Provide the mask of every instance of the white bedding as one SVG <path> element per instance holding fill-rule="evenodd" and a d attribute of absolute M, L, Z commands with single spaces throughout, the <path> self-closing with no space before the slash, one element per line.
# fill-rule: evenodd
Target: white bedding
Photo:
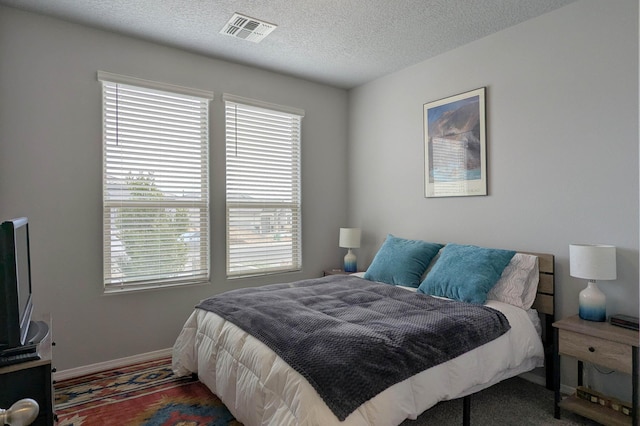
<path fill-rule="evenodd" d="M 426 370 L 387 389 L 363 404 L 343 422 L 339 421 L 309 383 L 265 345 L 233 324 L 210 312 L 196 309 L 188 319 L 173 348 L 173 370 L 178 375 L 198 374 L 199 378 L 224 402 L 236 419 L 246 425 L 395 425 L 408 418 L 413 419 L 442 400 L 454 399 L 474 393 L 505 379 L 543 365 L 544 357 L 542 342 L 527 311 L 498 301 L 488 301 L 486 305 L 503 312 L 512 327 L 509 331 L 495 340 L 447 362 Z"/>

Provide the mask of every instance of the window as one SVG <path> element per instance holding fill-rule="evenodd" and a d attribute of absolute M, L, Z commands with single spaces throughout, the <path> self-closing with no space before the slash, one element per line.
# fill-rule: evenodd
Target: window
<path fill-rule="evenodd" d="M 227 277 L 237 277 L 300 270 L 302 266 L 301 242 L 300 143 L 301 121 L 305 111 L 269 104 L 225 94 L 226 134 Z"/>
<path fill-rule="evenodd" d="M 209 228 L 208 107 L 214 93 L 101 72 L 97 72 L 103 88 L 103 228 L 104 282 L 105 292 L 207 282 L 209 278 Z"/>

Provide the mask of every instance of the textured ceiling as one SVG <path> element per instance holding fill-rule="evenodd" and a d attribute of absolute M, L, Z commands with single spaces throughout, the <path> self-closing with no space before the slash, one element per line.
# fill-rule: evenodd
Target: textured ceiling
<path fill-rule="evenodd" d="M 0 4 L 35 12 L 172 46 L 217 58 L 270 70 L 342 88 L 351 88 L 558 8 L 577 0 L 194 0 L 0 0 Z M 218 34 L 234 12 L 279 25 L 277 29 L 259 44 Z"/>

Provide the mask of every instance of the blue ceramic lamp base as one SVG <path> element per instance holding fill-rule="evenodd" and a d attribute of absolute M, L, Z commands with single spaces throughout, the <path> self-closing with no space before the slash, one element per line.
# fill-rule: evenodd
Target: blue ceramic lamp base
<path fill-rule="evenodd" d="M 589 281 L 588 286 L 579 293 L 579 317 L 585 320 L 600 322 L 606 321 L 606 297 L 598 287 L 595 281 Z"/>
<path fill-rule="evenodd" d="M 351 249 L 348 249 L 348 253 L 345 255 L 344 260 L 344 271 L 347 272 L 357 272 L 357 264 L 356 257 L 353 253 Z"/>

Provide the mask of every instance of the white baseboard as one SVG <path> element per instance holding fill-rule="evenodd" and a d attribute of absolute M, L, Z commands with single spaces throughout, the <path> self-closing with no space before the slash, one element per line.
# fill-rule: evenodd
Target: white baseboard
<path fill-rule="evenodd" d="M 57 381 L 78 377 L 84 375 L 91 374 L 106 370 L 125 366 L 137 363 L 149 361 L 165 357 L 171 356 L 172 352 L 172 348 L 164 349 L 132 356 L 79 367 L 55 372 L 53 375 L 53 379 Z"/>
<path fill-rule="evenodd" d="M 546 386 L 546 377 L 530 372 L 526 372 L 519 375 L 519 377 L 531 382 L 542 386 Z M 561 384 L 560 390 L 562 394 L 566 395 L 570 395 L 575 393 L 576 389 L 572 387 L 565 385 Z"/>
<path fill-rule="evenodd" d="M 546 381 L 545 377 L 538 374 L 535 374 L 531 372 L 526 372 L 519 375 L 522 378 L 537 385 L 546 386 Z"/>

